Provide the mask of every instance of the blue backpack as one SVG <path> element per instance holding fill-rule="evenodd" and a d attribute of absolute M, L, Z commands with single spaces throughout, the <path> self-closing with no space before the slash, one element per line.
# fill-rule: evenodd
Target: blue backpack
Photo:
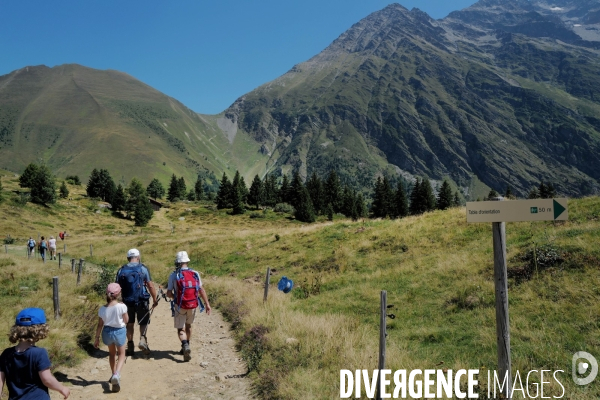
<path fill-rule="evenodd" d="M 28 246 L 32 248 L 35 247 L 35 240 L 31 239 L 29 239 L 28 244 Z"/>
<path fill-rule="evenodd" d="M 117 276 L 117 281 L 121 287 L 122 291 L 122 298 L 124 303 L 136 303 L 145 300 L 150 297 L 144 292 L 144 275 L 142 271 L 141 264 L 136 265 L 138 266 L 132 266 L 126 265 L 122 266 Z"/>

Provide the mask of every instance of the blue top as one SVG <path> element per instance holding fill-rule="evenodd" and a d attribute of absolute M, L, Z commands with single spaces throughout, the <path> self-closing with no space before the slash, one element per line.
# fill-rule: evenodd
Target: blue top
<path fill-rule="evenodd" d="M 146 266 L 141 263 L 132 263 L 130 262 L 119 269 L 116 276 L 115 281 L 116 282 L 120 281 L 119 280 L 119 276 L 121 272 L 121 269 L 126 266 L 131 267 L 136 267 L 141 266 L 142 276 L 143 274 L 144 283 L 151 282 L 151 278 L 150 273 Z M 151 296 L 150 295 L 145 285 L 142 289 L 143 290 L 143 294 L 145 298 L 149 298 Z"/>
<path fill-rule="evenodd" d="M 22 352 L 17 352 L 15 347 L 11 347 L 4 350 L 0 356 L 0 369 L 5 375 L 6 380 L 9 393 L 9 400 L 16 399 L 50 399 L 48 392 L 48 388 L 44 385 L 38 373 L 51 367 L 51 363 L 46 349 L 33 346 Z"/>

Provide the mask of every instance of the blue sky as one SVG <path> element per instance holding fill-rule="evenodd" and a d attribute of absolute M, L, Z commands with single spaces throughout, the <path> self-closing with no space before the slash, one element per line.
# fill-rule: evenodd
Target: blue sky
<path fill-rule="evenodd" d="M 7 0 L 0 3 L 0 11 L 3 17 L 0 26 L 0 76 L 28 65 L 54 66 L 66 63 L 75 63 L 98 69 L 116 69 L 127 73 L 182 102 L 194 111 L 210 114 L 221 112 L 240 96 L 288 71 L 292 66 L 308 59 L 322 50 L 352 25 L 369 14 L 385 7 L 390 1 L 372 0 L 305 0 L 301 1 L 245 0 L 189 0 L 163 1 L 63 0 L 56 2 L 38 0 L 18 1 Z M 406 0 L 399 3 L 410 9 L 416 6 L 435 18 L 442 18 L 450 12 L 473 4 L 475 0 L 425 0 Z"/>

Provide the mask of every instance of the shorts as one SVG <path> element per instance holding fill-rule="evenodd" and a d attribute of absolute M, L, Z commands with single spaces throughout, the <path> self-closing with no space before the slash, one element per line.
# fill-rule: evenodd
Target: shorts
<path fill-rule="evenodd" d="M 117 327 L 104 326 L 102 333 L 102 340 L 104 344 L 108 346 L 114 344 L 118 347 L 124 346 L 127 340 L 126 335 L 126 327 L 115 328 Z"/>
<path fill-rule="evenodd" d="M 175 308 L 174 327 L 177 329 L 184 329 L 185 325 L 190 325 L 194 322 L 195 318 L 196 310 L 198 308 L 190 309 L 180 309 L 176 307 Z"/>
<path fill-rule="evenodd" d="M 149 302 L 147 299 L 146 301 L 142 301 L 137 303 L 124 303 L 127 307 L 127 311 L 129 319 L 129 324 L 135 323 L 137 314 L 137 321 L 139 325 L 147 325 L 150 323 Z"/>

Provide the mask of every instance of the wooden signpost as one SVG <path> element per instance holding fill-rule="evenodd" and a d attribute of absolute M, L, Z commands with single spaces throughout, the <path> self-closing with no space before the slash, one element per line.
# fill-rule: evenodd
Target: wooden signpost
<path fill-rule="evenodd" d="M 567 198 L 557 199 L 540 199 L 509 201 L 498 201 L 468 202 L 466 205 L 467 223 L 492 222 L 494 259 L 494 271 L 495 293 L 498 368 L 499 378 L 501 383 L 507 375 L 507 385 L 503 388 L 502 393 L 506 399 L 512 399 L 511 353 L 510 344 L 510 331 L 508 305 L 508 297 L 505 222 L 530 221 L 555 221 L 568 219 Z"/>

